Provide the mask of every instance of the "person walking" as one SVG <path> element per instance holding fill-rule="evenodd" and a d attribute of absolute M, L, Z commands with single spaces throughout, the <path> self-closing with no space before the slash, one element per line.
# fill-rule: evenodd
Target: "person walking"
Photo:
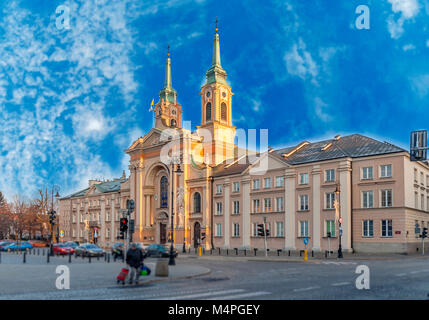
<path fill-rule="evenodd" d="M 138 284 L 138 282 L 140 274 L 140 267 L 142 266 L 143 262 L 144 256 L 141 250 L 136 247 L 138 246 L 134 243 L 132 243 L 130 249 L 128 249 L 126 256 L 126 262 L 129 267 L 130 273 L 129 284 L 132 284 L 134 280 L 134 275 L 135 277 L 135 283 Z"/>

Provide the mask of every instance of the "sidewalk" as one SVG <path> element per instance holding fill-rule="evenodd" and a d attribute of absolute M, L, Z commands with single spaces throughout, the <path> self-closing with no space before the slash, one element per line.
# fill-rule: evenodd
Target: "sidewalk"
<path fill-rule="evenodd" d="M 337 259 L 337 252 L 335 252 L 325 259 L 325 253 L 319 252 L 315 252 L 313 257 L 311 251 L 308 252 L 308 260 L 304 261 L 304 253 L 300 254 L 298 251 L 291 252 L 289 257 L 289 252 L 278 252 L 272 251 L 268 252 L 268 256 L 265 255 L 263 250 L 258 250 L 255 257 L 254 251 L 247 250 L 245 254 L 243 249 L 237 252 L 234 250 L 229 250 L 227 255 L 225 250 L 221 250 L 221 255 L 219 255 L 217 250 L 213 250 L 213 252 L 207 251 L 199 257 L 192 249 L 191 252 L 181 253 L 181 258 L 226 261 L 256 261 L 279 262 L 295 262 L 316 263 L 320 263 L 324 261 L 343 261 L 366 260 L 393 260 L 416 259 L 429 259 L 429 254 L 425 255 L 413 254 L 374 254 L 352 253 L 343 253 L 343 259 Z"/>

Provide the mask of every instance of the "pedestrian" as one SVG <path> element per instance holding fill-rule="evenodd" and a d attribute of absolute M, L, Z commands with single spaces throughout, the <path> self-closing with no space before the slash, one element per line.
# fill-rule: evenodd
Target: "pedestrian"
<path fill-rule="evenodd" d="M 142 252 L 139 248 L 138 250 L 136 243 L 132 243 L 130 248 L 127 252 L 126 257 L 126 262 L 129 268 L 130 272 L 129 284 L 132 284 L 134 279 L 134 274 L 135 276 L 135 283 L 138 284 L 138 280 L 140 275 L 140 268 L 143 264 L 143 261 L 144 257 Z"/>

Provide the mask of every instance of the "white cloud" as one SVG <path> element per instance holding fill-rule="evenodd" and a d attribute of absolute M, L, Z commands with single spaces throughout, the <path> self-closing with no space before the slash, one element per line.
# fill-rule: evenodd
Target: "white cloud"
<path fill-rule="evenodd" d="M 404 31 L 404 22 L 415 17 L 419 12 L 420 6 L 417 0 L 388 0 L 392 7 L 392 11 L 395 13 L 390 15 L 387 20 L 388 28 L 390 34 L 393 39 L 397 39 L 401 37 Z M 400 15 L 398 19 L 395 15 Z"/>
<path fill-rule="evenodd" d="M 426 41 L 426 46 L 429 47 L 429 40 Z"/>
<path fill-rule="evenodd" d="M 415 76 L 410 79 L 412 88 L 421 99 L 425 98 L 429 93 L 429 74 L 425 74 L 423 75 Z"/>
<path fill-rule="evenodd" d="M 317 114 L 318 119 L 324 122 L 327 122 L 331 120 L 331 117 L 326 109 L 327 109 L 328 105 L 322 101 L 322 99 L 318 97 L 317 96 L 314 100 L 314 109 L 316 116 Z"/>
<path fill-rule="evenodd" d="M 292 48 L 285 54 L 284 59 L 285 60 L 287 69 L 289 74 L 297 76 L 304 80 L 310 78 L 314 80 L 318 73 L 318 66 L 314 61 L 309 51 L 306 50 L 306 45 L 302 39 L 300 38 L 297 43 L 293 44 Z"/>
<path fill-rule="evenodd" d="M 415 50 L 416 47 L 412 44 L 408 44 L 403 46 L 403 51 L 408 52 L 406 51 L 411 51 Z"/>

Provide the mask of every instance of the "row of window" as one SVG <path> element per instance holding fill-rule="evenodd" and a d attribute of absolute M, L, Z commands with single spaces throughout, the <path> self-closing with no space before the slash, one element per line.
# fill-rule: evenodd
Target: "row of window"
<path fill-rule="evenodd" d="M 392 220 L 386 219 L 381 221 L 381 225 L 380 223 L 382 237 L 393 237 L 393 225 Z M 363 220 L 362 227 L 362 235 L 367 238 L 374 237 L 374 220 Z M 325 220 L 324 231 L 324 236 L 336 237 L 336 224 L 334 220 Z M 298 232 L 299 237 L 310 237 L 309 228 L 309 221 L 299 221 L 298 224 L 299 227 Z M 275 222 L 275 226 L 274 235 L 270 232 L 270 236 L 280 237 L 284 237 L 284 222 L 280 221 Z M 232 237 L 240 237 L 240 223 L 232 223 Z M 219 237 L 223 236 L 222 229 L 222 224 L 218 223 L 215 227 L 215 236 Z M 258 237 L 258 223 L 252 223 L 252 237 Z M 266 230 L 271 231 L 271 223 L 269 222 L 265 224 Z"/>
<path fill-rule="evenodd" d="M 253 213 L 266 212 L 280 212 L 284 211 L 284 197 L 276 197 L 275 200 L 275 207 L 273 210 L 272 203 L 272 198 L 257 199 L 253 199 L 253 205 L 252 210 Z M 236 200 L 233 203 L 233 210 L 231 214 L 236 215 L 240 213 L 240 201 Z M 216 202 L 216 210 L 215 215 L 223 215 L 223 202 Z M 261 206 L 261 199 L 262 201 L 263 206 Z"/>
<path fill-rule="evenodd" d="M 220 109 L 221 113 L 221 120 L 223 121 L 227 121 L 227 106 L 225 102 L 222 102 L 221 105 Z M 206 105 L 206 121 L 211 121 L 212 119 L 212 106 L 211 102 L 208 102 Z"/>
<path fill-rule="evenodd" d="M 99 199 L 96 199 L 92 200 L 88 200 L 88 203 L 89 207 L 97 207 L 101 205 L 101 200 Z M 80 206 L 82 208 L 86 207 L 85 206 L 85 202 L 83 200 L 79 203 L 74 203 L 73 205 L 73 209 L 75 209 Z M 106 201 L 106 206 L 110 206 L 111 203 L 113 203 L 110 198 L 107 198 Z M 120 204 L 120 199 L 119 197 L 114 200 L 115 204 L 118 205 Z"/>
<path fill-rule="evenodd" d="M 284 186 L 284 177 L 282 176 L 278 176 L 275 180 L 275 188 L 279 188 Z M 272 188 L 272 182 L 270 177 L 263 179 L 264 187 L 264 189 L 267 189 Z M 259 190 L 260 188 L 260 179 L 253 179 L 252 184 L 252 189 L 255 190 Z M 232 187 L 233 192 L 236 193 L 240 191 L 240 182 L 233 182 Z M 216 194 L 222 194 L 223 187 L 221 184 L 217 184 L 216 187 Z"/>
<path fill-rule="evenodd" d="M 86 220 L 91 221 L 96 221 L 100 222 L 101 220 L 101 214 L 99 211 L 98 213 L 94 213 L 85 215 L 80 215 L 80 223 L 83 223 L 85 219 Z M 111 221 L 111 214 L 110 212 L 106 212 L 105 215 L 105 221 Z M 118 210 L 116 213 L 115 221 L 119 221 L 120 219 L 120 214 Z M 73 223 L 77 223 L 77 219 L 76 214 L 73 214 L 72 219 L 73 219 Z"/>
<path fill-rule="evenodd" d="M 418 183 L 418 169 L 416 168 L 414 168 L 414 182 L 417 183 Z M 420 171 L 420 184 L 423 185 L 424 185 L 425 173 Z M 429 175 L 426 175 L 426 186 L 429 187 Z"/>
<path fill-rule="evenodd" d="M 415 208 L 417 209 L 429 211 L 429 196 L 426 196 L 423 194 L 422 193 L 419 197 L 419 193 L 417 192 L 415 192 Z M 425 198 L 426 200 L 426 208 L 425 205 Z M 420 201 L 419 200 L 420 197 Z"/>

